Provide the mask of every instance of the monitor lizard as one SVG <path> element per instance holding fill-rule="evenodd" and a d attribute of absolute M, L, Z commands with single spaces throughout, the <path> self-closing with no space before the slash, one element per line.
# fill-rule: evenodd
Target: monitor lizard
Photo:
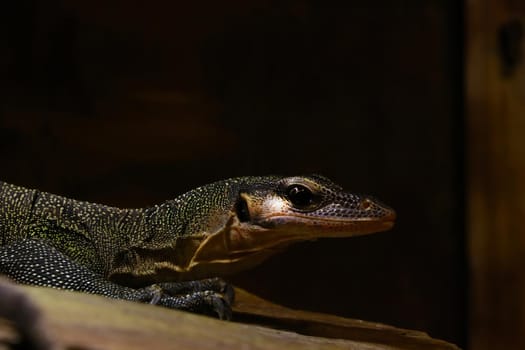
<path fill-rule="evenodd" d="M 309 240 L 325 237 L 346 237 L 382 231 L 392 228 L 395 218 L 395 212 L 372 197 L 348 193 L 331 181 L 320 175 L 286 177 L 278 176 L 240 177 L 220 181 L 194 189 L 172 200 L 145 209 L 123 209 L 71 199 L 48 193 L 0 182 L 0 272 L 19 283 L 92 293 L 114 298 L 144 302 L 230 319 L 233 288 L 219 277 L 253 267 L 294 242 Z"/>

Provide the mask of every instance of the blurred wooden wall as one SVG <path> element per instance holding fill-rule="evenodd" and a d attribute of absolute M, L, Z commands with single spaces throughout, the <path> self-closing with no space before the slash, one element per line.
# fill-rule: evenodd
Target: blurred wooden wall
<path fill-rule="evenodd" d="M 421 330 L 461 345 L 466 340 L 466 266 L 463 221 L 462 17 L 461 3 L 455 0 L 353 1 L 282 0 L 177 2 L 164 0 L 101 1 L 20 0 L 3 3 L 0 18 L 6 29 L 1 54 L 0 179 L 85 200 L 127 207 L 152 205 L 199 185 L 230 176 L 277 173 L 288 174 L 315 172 L 327 175 L 351 191 L 372 193 L 397 209 L 399 220 L 392 232 L 346 240 L 322 240 L 296 245 L 254 270 L 231 277 L 235 283 L 270 300 L 296 308 L 327 312 Z"/>
<path fill-rule="evenodd" d="M 476 0 L 467 2 L 466 15 L 466 91 L 468 143 L 468 172 L 467 176 L 468 232 L 471 283 L 470 292 L 470 343 L 472 349 L 525 349 L 525 228 L 523 221 L 525 210 L 525 69 L 524 61 L 525 39 L 525 1 Z"/>

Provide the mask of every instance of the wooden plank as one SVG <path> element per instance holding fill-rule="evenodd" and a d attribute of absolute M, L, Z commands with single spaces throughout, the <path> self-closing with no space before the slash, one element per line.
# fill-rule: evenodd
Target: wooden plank
<path fill-rule="evenodd" d="M 110 299 L 99 296 L 53 289 L 23 286 L 19 288 L 8 285 L 12 301 L 16 300 L 18 305 L 34 304 L 40 311 L 40 327 L 52 343 L 61 348 L 106 349 L 239 349 L 313 349 L 394 350 L 411 349 L 458 350 L 454 345 L 432 338 L 421 332 L 406 330 L 384 325 L 314 313 L 290 310 L 261 299 L 241 290 L 237 291 L 238 299 L 234 317 L 250 315 L 265 318 L 267 323 L 279 326 L 279 330 L 244 323 L 220 321 L 216 319 L 145 304 Z M 22 306 L 12 313 L 18 324 L 33 327 L 35 312 L 27 313 Z M 16 335 L 8 324 L 0 322 L 0 346 L 16 342 Z M 302 335 L 285 327 L 291 320 L 304 326 Z M 31 315 L 25 322 L 20 320 L 19 313 Z M 20 295 L 12 297 L 15 290 L 19 290 Z M 285 323 L 275 323 L 281 319 Z M 27 301 L 19 302 L 28 297 Z M 2 285 L 6 290 L 4 281 Z"/>
<path fill-rule="evenodd" d="M 467 172 L 468 236 L 471 278 L 470 307 L 470 345 L 472 349 L 525 349 L 525 268 L 525 227 L 522 220 L 525 215 L 525 142 L 523 136 L 525 125 L 525 73 L 523 63 L 507 73 L 502 64 L 498 37 L 501 27 L 512 20 L 523 18 L 525 10 L 517 1 L 476 0 L 466 2 L 466 93 L 468 149 L 467 154 L 468 163 Z"/>

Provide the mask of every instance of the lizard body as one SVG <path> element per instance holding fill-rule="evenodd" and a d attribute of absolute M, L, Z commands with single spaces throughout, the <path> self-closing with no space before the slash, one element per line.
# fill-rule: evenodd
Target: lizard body
<path fill-rule="evenodd" d="M 290 177 L 270 176 L 227 179 L 197 188 L 167 202 L 144 209 L 123 209 L 84 202 L 0 182 L 0 272 L 22 283 L 89 292 L 117 298 L 149 302 L 169 307 L 210 314 L 217 314 L 222 318 L 230 318 L 229 304 L 233 297 L 232 288 L 216 277 L 252 267 L 294 242 L 325 237 L 343 237 L 382 231 L 392 227 L 395 217 L 394 211 L 372 198 L 343 192 L 342 188 L 322 176 L 311 175 Z"/>

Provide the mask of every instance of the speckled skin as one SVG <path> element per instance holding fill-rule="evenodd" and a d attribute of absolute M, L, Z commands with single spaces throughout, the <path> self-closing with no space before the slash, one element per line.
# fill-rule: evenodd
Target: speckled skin
<path fill-rule="evenodd" d="M 219 269 L 203 264 L 193 271 L 189 267 L 196 257 L 230 263 L 238 270 L 249 267 L 263 260 L 268 255 L 252 254 L 258 246 L 244 248 L 245 241 L 232 246 L 216 248 L 212 240 L 205 241 L 209 236 L 226 237 L 242 237 L 264 231 L 282 233 L 304 230 L 315 234 L 292 236 L 286 243 L 322 236 L 322 230 L 331 230 L 333 237 L 339 236 L 338 231 L 368 233 L 387 229 L 380 226 L 364 229 L 361 224 L 393 220 L 393 211 L 372 199 L 343 192 L 341 188 L 323 177 L 315 176 L 286 178 L 275 176 L 228 179 L 195 189 L 163 204 L 144 209 L 122 209 L 84 202 L 0 182 L 0 272 L 21 283 L 88 292 L 116 298 L 148 302 L 174 308 L 215 315 L 228 319 L 231 314 L 232 288 L 215 276 L 225 271 L 222 264 Z M 290 187 L 298 184 L 311 190 L 305 198 L 291 198 Z M 237 249 L 236 254 L 244 254 L 240 262 L 224 255 L 226 249 Z M 272 241 L 264 243 L 264 250 L 272 246 Z M 195 278 L 206 278 L 200 281 L 183 281 Z M 301 201 L 296 209 L 293 199 Z M 247 208 L 240 210 L 241 203 Z M 274 215 L 278 210 L 282 215 Z"/>

